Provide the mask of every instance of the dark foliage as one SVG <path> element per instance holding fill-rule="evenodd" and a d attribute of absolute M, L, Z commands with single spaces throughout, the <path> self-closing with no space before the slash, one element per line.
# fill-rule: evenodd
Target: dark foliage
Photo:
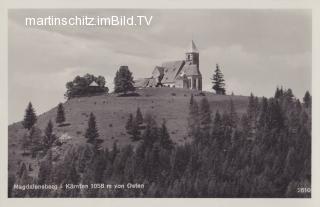
<path fill-rule="evenodd" d="M 132 74 L 129 69 L 128 66 L 120 66 L 119 70 L 116 73 L 116 75 L 114 79 L 114 92 L 117 93 L 121 93 L 126 94 L 131 91 L 135 91 L 133 78 Z"/>
<path fill-rule="evenodd" d="M 31 102 L 29 102 L 29 103 L 26 110 L 25 109 L 25 114 L 24 118 L 23 123 L 22 122 L 24 128 L 29 130 L 33 127 L 37 120 L 37 116 L 36 115 L 33 107 Z"/>
<path fill-rule="evenodd" d="M 264 98 L 259 99 L 250 95 L 247 111 L 242 114 L 238 114 L 231 99 L 228 109 L 222 112 L 217 111 L 212 115 L 208 116 L 212 110 L 205 97 L 201 100 L 200 107 L 195 99 L 191 98 L 188 123 L 189 135 L 193 141 L 182 145 L 174 145 L 169 135 L 165 120 L 159 128 L 153 115 L 145 114 L 144 121 L 145 127 L 141 135 L 141 140 L 135 147 L 127 146 L 119 148 L 115 142 L 113 148 L 98 151 L 90 144 L 69 149 L 64 159 L 51 168 L 50 156 L 45 157 L 46 162 L 41 164 L 38 182 L 44 182 L 44 174 L 50 174 L 50 182 L 57 184 L 72 183 L 76 184 L 105 183 L 111 184 L 128 183 L 137 183 L 144 184 L 145 188 L 112 190 L 100 189 L 89 189 L 68 191 L 62 190 L 52 194 L 43 193 L 29 196 L 34 197 L 165 197 L 217 197 L 221 198 L 236 197 L 267 197 L 311 197 L 310 193 L 298 193 L 297 189 L 302 187 L 311 188 L 311 114 L 309 109 L 293 96 L 292 91 L 284 90 L 276 97 L 270 99 Z M 24 165 L 14 179 L 16 183 L 27 183 L 30 179 Z M 16 197 L 25 197 L 26 195 L 13 191 L 12 195 Z M 91 128 L 95 128 L 95 121 L 91 121 Z M 97 133 L 90 133 L 90 137 L 96 137 Z M 45 171 L 41 166 L 47 166 Z M 134 120 L 133 116 L 128 120 Z M 130 128 L 132 124 L 126 124 Z"/>
<path fill-rule="evenodd" d="M 59 103 L 57 108 L 56 123 L 61 124 L 64 122 L 65 122 L 66 119 L 65 118 L 64 108 L 62 103 Z"/>
<path fill-rule="evenodd" d="M 102 76 L 97 76 L 97 77 L 91 74 L 87 74 L 83 76 L 76 76 L 73 81 L 67 82 L 66 85 L 67 90 L 65 94 L 65 97 L 69 99 L 76 97 L 87 96 L 98 94 L 108 93 L 109 89 L 105 86 L 106 82 L 104 77 Z M 92 84 L 93 82 L 97 83 L 97 86 L 90 86 L 91 82 Z"/>
<path fill-rule="evenodd" d="M 96 122 L 96 119 L 93 113 L 90 113 L 89 119 L 88 122 L 88 127 L 85 134 L 85 138 L 87 138 L 87 142 L 92 144 L 96 144 L 97 139 L 99 136 L 98 130 Z"/>
<path fill-rule="evenodd" d="M 216 64 L 216 68 L 215 73 L 213 76 L 214 77 L 210 80 L 212 80 L 212 85 L 213 83 L 212 90 L 213 88 L 216 92 L 216 94 L 220 94 L 224 95 L 225 93 L 225 85 L 224 81 L 225 82 L 223 73 L 222 73 L 218 64 Z"/>

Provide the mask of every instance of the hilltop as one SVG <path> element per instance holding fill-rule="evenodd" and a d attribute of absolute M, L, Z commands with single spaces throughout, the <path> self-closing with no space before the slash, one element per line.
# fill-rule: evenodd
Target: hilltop
<path fill-rule="evenodd" d="M 164 118 L 165 120 L 171 137 L 174 142 L 178 144 L 182 144 L 187 141 L 189 141 L 186 135 L 189 101 L 192 93 L 196 101 L 200 101 L 203 96 L 206 96 L 210 104 L 213 113 L 217 110 L 224 111 L 229 105 L 230 99 L 232 99 L 238 113 L 243 113 L 246 109 L 248 101 L 248 97 L 242 96 L 236 96 L 218 95 L 207 92 L 200 92 L 196 90 L 169 88 L 144 88 L 136 91 L 140 96 L 120 97 L 115 94 L 109 94 L 86 97 L 73 98 L 63 103 L 66 117 L 66 125 L 60 128 L 54 123 L 54 133 L 59 137 L 63 136 L 69 138 L 65 147 L 69 145 L 76 145 L 85 143 L 84 133 L 87 127 L 88 116 L 92 112 L 96 117 L 100 137 L 103 141 L 102 147 L 111 148 L 114 142 L 121 146 L 131 143 L 129 136 L 126 132 L 125 125 L 130 113 L 134 114 L 139 106 L 143 115 L 149 113 L 154 114 L 159 125 Z M 26 131 L 22 126 L 21 122 L 12 124 L 8 127 L 9 145 L 9 163 L 12 165 L 22 159 L 31 159 L 27 157 L 22 157 L 21 141 Z M 54 122 L 56 116 L 57 106 L 45 113 L 38 115 L 38 119 L 36 126 L 43 131 L 50 119 Z"/>

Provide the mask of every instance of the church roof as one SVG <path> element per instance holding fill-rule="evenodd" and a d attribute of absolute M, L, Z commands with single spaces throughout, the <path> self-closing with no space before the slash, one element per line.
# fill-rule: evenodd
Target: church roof
<path fill-rule="evenodd" d="M 158 66 L 157 65 L 152 73 L 152 77 L 155 78 L 159 76 L 164 74 L 164 67 Z"/>
<path fill-rule="evenodd" d="M 193 40 L 192 40 L 189 47 L 187 51 L 187 53 L 199 53 L 199 52 Z"/>
<path fill-rule="evenodd" d="M 164 83 L 169 83 L 174 82 L 177 75 L 181 70 L 185 62 L 183 60 L 181 61 L 176 61 L 166 62 L 162 64 L 162 66 L 164 69 L 164 77 L 163 77 L 161 82 Z"/>
<path fill-rule="evenodd" d="M 99 86 L 96 81 L 92 81 L 89 85 L 90 86 Z"/>

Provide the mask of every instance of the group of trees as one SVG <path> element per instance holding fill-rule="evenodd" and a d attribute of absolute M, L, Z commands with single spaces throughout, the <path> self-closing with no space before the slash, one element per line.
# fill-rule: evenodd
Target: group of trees
<path fill-rule="evenodd" d="M 25 111 L 25 115 L 22 124 L 25 129 L 27 129 L 27 131 L 24 135 L 22 139 L 22 142 L 23 154 L 26 155 L 32 154 L 34 157 L 38 152 L 43 151 L 47 151 L 53 145 L 57 138 L 53 132 L 53 124 L 51 120 L 49 120 L 46 127 L 44 131 L 44 133 L 42 133 L 40 129 L 35 126 L 35 125 L 37 121 L 37 116 L 31 102 L 30 101 Z M 57 107 L 56 123 L 60 126 L 65 122 L 65 114 L 64 110 L 63 105 L 62 103 L 59 103 Z"/>
<path fill-rule="evenodd" d="M 87 74 L 82 77 L 80 76 L 76 76 L 73 81 L 67 82 L 66 85 L 67 90 L 65 94 L 65 97 L 69 99 L 74 97 L 85 96 L 95 94 L 107 93 L 110 90 L 106 87 L 105 86 L 106 82 L 104 77 L 102 76 L 97 76 L 97 77 L 91 74 Z M 89 85 L 93 83 L 96 83 L 93 85 Z"/>
<path fill-rule="evenodd" d="M 143 129 L 143 126 L 142 126 L 144 119 L 143 121 L 143 116 L 139 107 L 138 107 L 136 112 L 136 116 L 134 117 L 131 112 L 130 114 L 125 127 L 128 134 L 129 134 L 132 141 L 139 141 L 141 138 L 141 129 Z"/>
<path fill-rule="evenodd" d="M 153 115 L 148 114 L 140 119 L 137 111 L 136 117 L 130 116 L 127 126 L 129 130 L 132 126 L 133 120 L 142 120 L 144 126 L 135 148 L 130 145 L 119 148 L 115 142 L 112 149 L 97 148 L 91 143 L 84 145 L 70 148 L 62 160 L 53 163 L 50 149 L 40 165 L 40 171 L 36 183 L 59 184 L 69 183 L 78 184 L 104 183 L 111 184 L 142 183 L 146 186 L 142 189 L 96 189 L 70 190 L 63 188 L 56 191 L 35 191 L 27 192 L 30 197 L 310 197 L 310 193 L 298 193 L 297 188 L 311 186 L 311 95 L 307 92 L 302 103 L 294 97 L 291 90 L 278 89 L 274 98 L 257 98 L 252 94 L 249 98 L 249 104 L 245 113 L 237 113 L 235 105 L 231 99 L 226 110 L 213 113 L 208 101 L 205 96 L 200 101 L 192 96 L 189 104 L 188 133 L 193 141 L 182 145 L 174 145 L 164 121 L 159 127 Z M 16 178 L 17 182 L 26 183 L 31 182 L 26 169 L 23 165 Z M 85 133 L 88 139 L 99 137 L 96 130 Z M 96 124 L 88 124 L 88 128 L 96 129 Z M 13 191 L 14 196 L 25 196 Z"/>
<path fill-rule="evenodd" d="M 80 76 L 76 76 L 73 81 L 67 82 L 66 85 L 67 90 L 65 94 L 65 98 L 70 99 L 76 97 L 92 95 L 104 93 L 108 93 L 109 89 L 105 87 L 106 81 L 103 76 L 95 76 L 91 74 L 87 74 L 82 77 Z M 132 74 L 128 67 L 129 66 L 120 66 L 119 70 L 116 73 L 114 80 L 114 93 L 122 93 L 126 95 L 129 92 L 135 91 L 134 83 Z M 97 84 L 90 85 L 95 82 Z"/>

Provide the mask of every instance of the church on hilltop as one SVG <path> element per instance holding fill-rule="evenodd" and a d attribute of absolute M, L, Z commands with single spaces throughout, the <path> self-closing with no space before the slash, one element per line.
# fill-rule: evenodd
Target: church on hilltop
<path fill-rule="evenodd" d="M 193 40 L 192 40 L 189 48 L 186 53 L 185 52 L 186 56 L 185 60 L 181 60 L 166 62 L 162 63 L 161 66 L 156 66 L 154 69 L 150 78 L 143 78 L 135 81 L 135 88 L 158 87 L 169 87 L 182 88 L 189 89 L 202 90 L 202 76 L 199 69 L 199 52 Z"/>

